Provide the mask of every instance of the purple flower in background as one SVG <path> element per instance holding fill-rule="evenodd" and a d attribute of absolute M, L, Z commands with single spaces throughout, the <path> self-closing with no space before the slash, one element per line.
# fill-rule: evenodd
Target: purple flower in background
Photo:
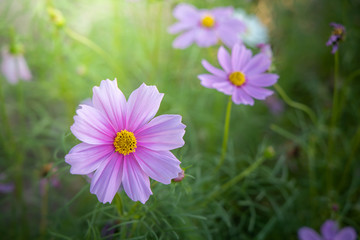
<path fill-rule="evenodd" d="M 14 188 L 14 184 L 12 183 L 1 183 L 2 182 L 6 179 L 6 175 L 3 173 L 0 174 L 0 193 L 4 193 L 4 194 L 13 192 Z"/>
<path fill-rule="evenodd" d="M 279 76 L 275 74 L 266 73 L 271 64 L 271 60 L 266 55 L 262 53 L 252 56 L 252 52 L 243 45 L 235 44 L 230 55 L 224 47 L 220 47 L 218 53 L 218 59 L 223 70 L 214 67 L 205 60 L 202 61 L 202 64 L 206 70 L 212 74 L 202 74 L 198 76 L 203 86 L 210 88 L 214 88 L 227 95 L 232 95 L 232 101 L 236 104 L 254 105 L 254 101 L 253 98 L 263 100 L 274 92 L 263 87 L 268 87 L 276 83 Z"/>
<path fill-rule="evenodd" d="M 326 46 L 332 46 L 332 54 L 334 54 L 338 49 L 339 42 L 344 40 L 346 31 L 344 26 L 340 24 L 334 23 L 330 23 L 330 27 L 331 25 L 333 28 L 332 34 L 326 44 Z"/>
<path fill-rule="evenodd" d="M 322 225 L 321 230 L 321 236 L 314 230 L 308 227 L 304 227 L 300 228 L 298 232 L 298 236 L 299 240 L 356 240 L 357 235 L 355 231 L 352 227 L 346 227 L 340 230 L 339 230 L 336 222 L 332 220 L 328 220 Z"/>
<path fill-rule="evenodd" d="M 192 5 L 182 3 L 176 6 L 173 12 L 174 17 L 180 21 L 169 27 L 169 33 L 174 34 L 182 32 L 182 34 L 175 39 L 173 43 L 173 47 L 183 49 L 195 42 L 199 47 L 208 47 L 217 44 L 220 40 L 229 47 L 231 47 L 236 43 L 240 41 L 239 34 L 245 31 L 245 26 L 241 21 L 233 17 L 233 7 L 222 7 L 209 10 L 203 9 L 198 10 Z"/>
<path fill-rule="evenodd" d="M 25 59 L 22 53 L 18 53 L 14 54 L 10 52 L 6 47 L 2 51 L 2 57 L 1 70 L 4 76 L 5 76 L 9 83 L 14 84 L 16 84 L 19 80 L 20 79 L 27 81 L 31 80 L 32 76 Z"/>
<path fill-rule="evenodd" d="M 75 146 L 65 157 L 65 161 L 71 165 L 70 173 L 85 175 L 95 172 L 91 179 L 90 192 L 96 195 L 102 203 L 111 202 L 117 192 L 122 187 L 128 196 L 134 201 L 146 202 L 151 194 L 149 177 L 164 184 L 169 184 L 173 178 L 177 177 L 181 170 L 179 160 L 169 151 L 184 145 L 183 136 L 185 132 L 185 125 L 181 123 L 181 115 L 162 115 L 154 118 L 164 94 L 159 93 L 156 87 L 143 84 L 130 95 L 128 102 L 118 87 L 116 79 L 113 81 L 105 80 L 101 82 L 100 87 L 94 87 L 92 100 L 93 106 L 83 105 L 76 112 L 71 130 L 76 137 L 83 142 Z"/>
<path fill-rule="evenodd" d="M 273 95 L 266 98 L 264 102 L 272 114 L 276 116 L 281 114 L 284 110 L 284 105 L 283 101 L 279 99 L 276 95 Z"/>
<path fill-rule="evenodd" d="M 260 43 L 261 44 L 257 44 L 256 46 L 260 51 L 262 53 L 266 55 L 267 55 L 271 60 L 273 56 L 272 50 L 270 44 Z"/>
<path fill-rule="evenodd" d="M 184 171 L 182 168 L 181 172 L 179 172 L 177 177 L 173 179 L 171 180 L 175 182 L 180 182 L 184 179 L 185 175 Z"/>

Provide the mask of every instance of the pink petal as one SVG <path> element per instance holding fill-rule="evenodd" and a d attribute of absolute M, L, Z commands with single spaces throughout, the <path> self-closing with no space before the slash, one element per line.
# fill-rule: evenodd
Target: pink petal
<path fill-rule="evenodd" d="M 213 66 L 205 60 L 202 60 L 202 64 L 205 69 L 214 75 L 222 78 L 227 78 L 227 74 L 224 71 Z"/>
<path fill-rule="evenodd" d="M 225 71 L 227 73 L 231 73 L 232 71 L 231 63 L 231 59 L 229 54 L 226 49 L 222 46 L 221 46 L 218 51 L 218 60 L 221 66 Z"/>
<path fill-rule="evenodd" d="M 233 7 L 218 7 L 216 8 L 215 8 L 211 10 L 211 14 L 215 17 L 222 18 L 227 17 L 231 17 L 232 13 L 233 15 L 233 9 L 234 11 Z"/>
<path fill-rule="evenodd" d="M 150 177 L 155 180 L 164 184 L 169 184 L 173 178 L 176 178 L 181 170 L 180 166 L 180 161 L 169 151 L 153 151 L 142 147 L 138 147 L 134 155 L 140 166 L 145 173 Z"/>
<path fill-rule="evenodd" d="M 198 46 L 203 47 L 207 47 L 215 45 L 218 41 L 218 39 L 214 31 L 206 29 L 200 28 L 196 33 L 196 35 L 195 40 Z"/>
<path fill-rule="evenodd" d="M 11 55 L 4 50 L 3 50 L 2 54 L 3 60 L 2 58 L 1 70 L 4 76 L 5 76 L 9 83 L 14 84 L 15 84 L 18 82 L 19 78 L 17 70 L 17 65 L 15 57 Z"/>
<path fill-rule="evenodd" d="M 173 47 L 176 48 L 180 49 L 184 49 L 191 45 L 194 42 L 196 34 L 196 29 L 193 29 L 183 33 L 176 38 L 173 43 Z"/>
<path fill-rule="evenodd" d="M 277 74 L 270 74 L 264 73 L 266 74 L 260 74 L 249 76 L 247 76 L 248 84 L 259 87 L 266 87 L 274 85 L 277 81 L 279 77 Z"/>
<path fill-rule="evenodd" d="M 225 26 L 219 26 L 217 30 L 217 34 L 218 36 L 221 40 L 227 47 L 232 48 L 236 43 L 240 43 L 241 41 L 240 37 L 239 36 L 232 28 Z"/>
<path fill-rule="evenodd" d="M 127 103 L 126 124 L 126 128 L 128 131 L 135 132 L 139 128 L 140 128 L 147 123 L 154 117 L 158 110 L 160 106 L 161 101 L 164 95 L 163 93 L 159 93 L 158 89 L 154 86 L 148 86 L 143 83 L 139 88 L 132 92 L 129 98 Z"/>
<path fill-rule="evenodd" d="M 194 27 L 194 24 L 190 23 L 178 22 L 174 24 L 168 28 L 168 32 L 171 34 L 176 34 L 183 31 L 188 30 Z"/>
<path fill-rule="evenodd" d="M 125 156 L 124 163 L 122 182 L 122 184 L 127 195 L 134 201 L 139 201 L 145 204 L 152 192 L 150 188 L 150 183 L 149 178 L 144 172 L 139 165 L 137 161 L 132 154 Z"/>
<path fill-rule="evenodd" d="M 250 59 L 252 55 L 251 51 L 247 49 L 246 48 L 243 44 L 235 44 L 232 50 L 232 63 L 233 71 L 242 71 L 242 69 L 245 65 Z"/>
<path fill-rule="evenodd" d="M 254 100 L 242 89 L 240 87 L 236 87 L 234 91 L 232 97 L 233 102 L 237 104 L 253 105 L 254 104 Z"/>
<path fill-rule="evenodd" d="M 125 123 L 126 101 L 125 97 L 118 87 L 116 78 L 114 81 L 106 80 L 101 81 L 100 87 L 93 87 L 93 104 L 96 109 L 100 111 L 103 115 L 107 117 L 109 121 L 114 127 L 116 132 L 120 131 L 124 129 Z"/>
<path fill-rule="evenodd" d="M 321 232 L 322 236 L 326 239 L 331 239 L 335 236 L 338 231 L 338 227 L 336 222 L 332 220 L 326 220 L 321 227 Z"/>
<path fill-rule="evenodd" d="M 242 86 L 242 88 L 247 94 L 256 99 L 263 100 L 268 96 L 272 95 L 273 93 L 273 91 L 266 89 L 258 87 L 255 87 L 248 84 L 246 84 Z"/>
<path fill-rule="evenodd" d="M 82 107 L 76 111 L 77 115 L 74 118 L 74 123 L 70 128 L 72 133 L 80 140 L 86 143 L 91 144 L 112 144 L 116 135 L 116 132 L 105 116 L 101 112 L 94 108 L 90 106 L 86 105 L 79 105 Z"/>
<path fill-rule="evenodd" d="M 198 77 L 201 81 L 201 84 L 206 87 L 211 88 L 214 83 L 226 81 L 226 80 L 223 79 L 213 75 L 209 74 L 200 74 L 202 75 L 198 75 Z"/>
<path fill-rule="evenodd" d="M 271 59 L 266 55 L 262 53 L 259 53 L 253 57 L 246 65 L 244 68 L 244 72 L 246 76 L 247 75 L 258 73 L 262 73 L 268 70 L 271 64 Z"/>
<path fill-rule="evenodd" d="M 306 227 L 301 227 L 298 232 L 298 236 L 299 240 L 322 240 L 322 239 L 317 232 L 310 228 Z"/>
<path fill-rule="evenodd" d="M 17 56 L 18 69 L 18 73 L 20 78 L 26 81 L 30 81 L 32 77 L 31 73 L 26 62 L 25 58 L 21 55 Z"/>
<path fill-rule="evenodd" d="M 234 91 L 236 87 L 228 81 L 221 81 L 223 82 L 219 82 L 213 83 L 212 87 L 219 91 L 225 93 L 223 94 L 231 95 Z"/>
<path fill-rule="evenodd" d="M 173 13 L 174 17 L 180 20 L 185 21 L 189 20 L 190 19 L 197 18 L 199 14 L 198 15 L 198 10 L 193 6 L 189 4 L 182 3 L 180 4 L 179 4 L 174 8 Z"/>
<path fill-rule="evenodd" d="M 111 203 L 120 186 L 121 182 L 124 163 L 124 156 L 115 152 L 102 162 L 100 166 L 96 171 L 91 181 L 90 192 L 97 195 L 99 201 L 104 203 L 108 202 Z"/>
<path fill-rule="evenodd" d="M 81 175 L 89 174 L 93 172 L 98 169 L 103 160 L 109 157 L 114 151 L 114 145 L 92 145 L 85 143 L 80 143 L 71 149 L 69 153 L 65 157 L 66 162 L 71 165 L 70 173 L 75 174 L 83 174 Z"/>
<path fill-rule="evenodd" d="M 183 136 L 185 132 L 185 125 L 181 123 L 181 115 L 162 115 L 155 118 L 136 132 L 135 134 L 137 141 L 138 146 L 142 146 L 156 151 L 165 151 L 170 150 L 181 147 L 185 144 L 184 143 Z"/>
<path fill-rule="evenodd" d="M 356 240 L 357 236 L 356 232 L 355 231 L 352 227 L 346 227 L 339 231 L 333 239 L 334 240 Z"/>

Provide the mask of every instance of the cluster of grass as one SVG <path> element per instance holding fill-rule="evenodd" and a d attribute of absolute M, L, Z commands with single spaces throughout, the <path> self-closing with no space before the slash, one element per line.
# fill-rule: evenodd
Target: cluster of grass
<path fill-rule="evenodd" d="M 263 101 L 256 101 L 255 106 L 233 105 L 230 127 L 228 154 L 220 170 L 216 169 L 220 156 L 227 96 L 200 85 L 197 75 L 205 72 L 200 63 L 202 58 L 216 64 L 217 47 L 202 49 L 194 45 L 185 50 L 175 50 L 171 46 L 174 36 L 168 35 L 166 28 L 174 22 L 171 11 L 180 1 L 171 0 L 39 1 L 18 0 L 0 2 L 0 46 L 9 44 L 8 28 L 13 26 L 26 50 L 25 56 L 33 74 L 33 81 L 11 85 L 0 75 L 0 173 L 6 175 L 6 182 L 14 182 L 15 192 L 0 195 L 0 233 L 2 239 L 102 239 L 297 239 L 297 230 L 304 225 L 318 229 L 327 218 L 337 220 L 341 226 L 352 226 L 360 234 L 360 148 L 359 75 L 360 3 L 355 0 L 331 1 L 321 0 L 233 1 L 229 0 L 185 1 L 201 8 L 210 8 L 218 6 L 233 6 L 258 15 L 268 26 L 273 50 L 276 73 L 280 75 L 279 84 L 289 98 L 306 106 L 315 114 L 312 118 L 287 99 L 287 105 L 282 113 L 273 116 Z M 82 176 L 71 175 L 63 157 L 78 142 L 70 131 L 77 104 L 92 96 L 92 88 L 107 78 L 117 78 L 119 87 L 127 96 L 143 82 L 155 86 L 165 95 L 158 114 L 181 114 L 186 127 L 185 146 L 172 152 L 181 160 L 186 176 L 182 182 L 168 185 L 151 182 L 153 194 L 145 205 L 130 200 L 123 191 L 111 204 L 100 204 L 95 195 L 90 194 L 88 180 Z M 330 22 L 343 23 L 347 29 L 346 41 L 341 44 L 339 54 L 339 108 L 335 124 L 331 126 L 332 103 L 334 84 L 334 57 L 325 43 L 331 34 Z M 59 24 L 59 18 L 50 17 L 49 8 L 64 16 L 65 24 Z"/>

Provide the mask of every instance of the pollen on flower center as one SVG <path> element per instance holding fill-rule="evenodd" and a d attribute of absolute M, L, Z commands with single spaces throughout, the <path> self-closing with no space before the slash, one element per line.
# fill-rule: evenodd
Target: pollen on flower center
<path fill-rule="evenodd" d="M 135 152 L 135 150 L 137 147 L 137 141 L 133 133 L 126 130 L 122 130 L 121 132 L 117 132 L 117 136 L 115 138 L 113 143 L 115 148 L 115 151 L 119 152 L 121 154 L 125 155 L 125 156 L 133 152 Z"/>
<path fill-rule="evenodd" d="M 230 82 L 236 86 L 240 86 L 244 84 L 245 82 L 245 75 L 241 72 L 238 71 L 231 73 L 229 77 Z"/>
<path fill-rule="evenodd" d="M 204 27 L 208 28 L 212 28 L 215 24 L 215 20 L 211 15 L 207 15 L 203 17 L 201 21 L 201 23 Z"/>

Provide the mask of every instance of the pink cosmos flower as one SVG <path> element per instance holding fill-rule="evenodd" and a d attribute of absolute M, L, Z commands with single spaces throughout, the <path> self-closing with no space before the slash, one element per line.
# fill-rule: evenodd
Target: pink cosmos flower
<path fill-rule="evenodd" d="M 180 20 L 168 29 L 169 33 L 175 34 L 183 32 L 180 36 L 175 39 L 173 43 L 173 47 L 182 49 L 186 48 L 194 42 L 201 47 L 208 47 L 217 44 L 220 40 L 229 47 L 232 47 L 235 43 L 240 41 L 239 34 L 245 31 L 245 26 L 241 21 L 233 17 L 233 7 L 226 7 L 216 8 L 209 10 L 203 9 L 199 10 L 191 5 L 182 3 L 176 6 L 173 12 L 174 17 Z"/>
<path fill-rule="evenodd" d="M 321 230 L 321 236 L 315 231 L 312 229 L 308 227 L 304 227 L 300 228 L 298 232 L 298 236 L 299 240 L 356 240 L 357 236 L 356 232 L 355 231 L 352 227 L 346 227 L 340 230 L 339 229 L 336 222 L 332 220 L 328 220 L 322 225 Z"/>
<path fill-rule="evenodd" d="M 32 76 L 25 59 L 23 55 L 21 53 L 13 54 L 8 51 L 5 47 L 2 51 L 2 59 L 1 70 L 4 76 L 5 76 L 9 83 L 14 84 L 16 84 L 19 80 L 20 79 L 27 81 L 31 80 Z"/>
<path fill-rule="evenodd" d="M 265 73 L 271 64 L 270 58 L 266 55 L 262 53 L 252 56 L 252 52 L 243 45 L 235 44 L 230 55 L 224 47 L 220 47 L 218 51 L 218 59 L 223 70 L 214 67 L 205 60 L 202 61 L 202 64 L 206 70 L 212 74 L 202 74 L 198 76 L 203 86 L 210 88 L 214 88 L 221 92 L 225 93 L 227 95 L 232 95 L 232 101 L 236 104 L 254 105 L 254 101 L 253 98 L 263 100 L 274 92 L 264 88 L 272 85 L 276 83 L 279 76 L 276 74 Z"/>
<path fill-rule="evenodd" d="M 170 150 L 184 146 L 183 136 L 185 132 L 185 125 L 181 123 L 181 115 L 162 115 L 154 118 L 164 94 L 159 93 L 156 87 L 143 84 L 130 95 L 128 102 L 118 87 L 116 79 L 114 81 L 103 80 L 99 87 L 94 87 L 92 100 L 93 106 L 83 105 L 76 112 L 71 130 L 76 137 L 83 142 L 75 146 L 65 157 L 65 161 L 71 165 L 70 173 L 85 175 L 95 172 L 91 180 L 90 192 L 96 195 L 102 203 L 111 202 L 118 190 L 122 187 L 130 198 L 134 201 L 146 202 L 151 194 L 149 177 L 164 184 L 169 184 L 173 178 L 177 177 L 181 170 L 180 163 Z"/>
<path fill-rule="evenodd" d="M 257 44 L 256 46 L 260 51 L 260 52 L 265 54 L 266 55 L 271 59 L 272 59 L 273 55 L 272 50 L 270 44 L 260 43 L 261 44 Z"/>

